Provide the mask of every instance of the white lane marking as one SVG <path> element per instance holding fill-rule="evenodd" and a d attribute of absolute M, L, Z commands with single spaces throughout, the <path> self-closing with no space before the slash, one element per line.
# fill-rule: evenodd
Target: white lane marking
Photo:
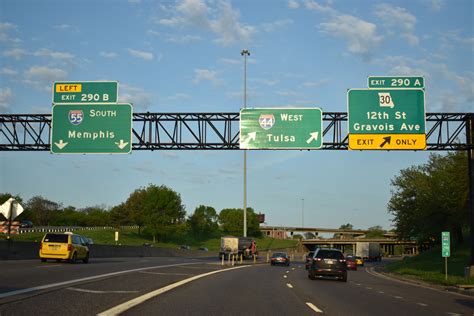
<path fill-rule="evenodd" d="M 461 316 L 461 314 L 449 312 L 445 312 L 449 315 L 454 316 Z"/>
<path fill-rule="evenodd" d="M 123 274 L 128 273 L 141 271 L 155 269 L 173 267 L 187 265 L 194 265 L 199 263 L 183 263 L 179 264 L 176 264 L 157 266 L 127 270 L 98 275 L 77 279 L 61 282 L 50 284 L 43 285 L 19 290 L 12 291 L 4 293 L 0 293 L 0 298 L 3 298 L 35 291 L 47 289 L 55 287 L 67 285 L 76 283 L 80 282 L 93 280 L 106 277 L 114 276 Z"/>
<path fill-rule="evenodd" d="M 313 304 L 310 302 L 306 302 L 306 305 L 312 309 L 314 311 L 318 313 L 323 313 L 323 311 L 321 310 Z"/>
<path fill-rule="evenodd" d="M 417 305 L 425 307 L 428 306 L 427 304 L 423 303 L 417 303 Z"/>
<path fill-rule="evenodd" d="M 391 296 L 397 299 L 403 299 L 403 297 L 397 296 Z"/>
<path fill-rule="evenodd" d="M 371 290 L 372 290 L 372 287 L 366 287 L 366 289 Z"/>
<path fill-rule="evenodd" d="M 139 291 L 107 291 L 91 290 L 87 289 L 75 288 L 69 287 L 71 288 L 67 288 L 67 290 L 71 290 L 81 292 L 91 293 L 98 294 L 104 294 L 111 293 L 115 294 L 130 293 L 136 293 Z"/>
<path fill-rule="evenodd" d="M 286 283 L 287 287 L 292 288 L 294 287 L 290 284 L 288 282 L 287 285 Z"/>
<path fill-rule="evenodd" d="M 378 293 L 382 294 L 386 293 L 383 291 L 378 291 Z"/>
<path fill-rule="evenodd" d="M 292 269 L 293 270 L 295 270 L 294 266 Z"/>
<path fill-rule="evenodd" d="M 283 278 L 287 278 L 287 275 L 283 275 Z"/>
<path fill-rule="evenodd" d="M 147 274 L 160 275 L 168 275 L 181 276 L 185 276 L 192 275 L 194 274 L 186 273 L 163 273 L 157 272 L 143 271 L 139 271 L 139 273 Z"/>
<path fill-rule="evenodd" d="M 286 273 L 288 274 L 290 271 L 287 270 Z"/>
<path fill-rule="evenodd" d="M 354 283 L 358 286 L 360 286 L 362 285 L 358 283 Z"/>
<path fill-rule="evenodd" d="M 48 268 L 53 267 L 64 266 L 60 264 L 55 264 L 57 265 L 51 265 L 37 266 L 37 268 Z"/>
<path fill-rule="evenodd" d="M 149 299 L 169 291 L 180 286 L 201 278 L 214 274 L 232 270 L 251 267 L 252 266 L 238 266 L 231 268 L 213 271 L 199 275 L 194 276 L 190 278 L 168 285 L 159 289 L 148 293 L 126 302 L 116 306 L 101 313 L 97 314 L 97 316 L 108 316 L 117 315 L 126 311 L 140 304 Z"/>

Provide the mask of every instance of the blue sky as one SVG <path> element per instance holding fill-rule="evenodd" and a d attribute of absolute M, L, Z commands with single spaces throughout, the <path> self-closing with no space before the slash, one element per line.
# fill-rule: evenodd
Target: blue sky
<path fill-rule="evenodd" d="M 248 62 L 248 107 L 319 107 L 328 112 L 347 111 L 346 90 L 352 88 L 366 88 L 368 75 L 425 76 L 427 112 L 464 112 L 473 110 L 474 90 L 473 47 L 473 2 L 469 0 L 369 1 L 317 0 L 263 1 L 186 0 L 182 1 L 98 0 L 94 1 L 4 0 L 0 2 L 0 113 L 51 113 L 53 81 L 79 81 L 110 80 L 119 82 L 119 101 L 133 103 L 135 112 L 238 112 L 243 104 L 243 61 L 240 51 L 245 48 L 251 52 Z M 53 155 L 47 152 L 1 152 L 0 157 L 0 191 L 21 195 L 26 200 L 36 195 L 77 207 L 100 205 L 113 206 L 124 201 L 133 190 L 150 183 L 166 185 L 180 193 L 189 215 L 199 204 L 210 205 L 218 209 L 243 206 L 243 153 L 238 151 L 141 151 L 126 155 Z M 266 215 L 268 224 L 292 226 L 302 225 L 302 199 L 304 199 L 304 226 L 336 227 L 349 222 L 359 229 L 379 225 L 389 230 L 391 223 L 386 207 L 390 194 L 390 180 L 403 168 L 426 162 L 428 152 L 320 151 L 250 151 L 248 155 L 248 205 Z"/>

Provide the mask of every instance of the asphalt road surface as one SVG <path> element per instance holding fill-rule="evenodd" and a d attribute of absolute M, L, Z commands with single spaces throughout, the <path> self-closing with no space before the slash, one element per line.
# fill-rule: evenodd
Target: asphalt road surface
<path fill-rule="evenodd" d="M 0 262 L 1 275 L 0 290 L 0 316 L 17 315 L 170 315 L 375 315 L 474 315 L 474 298 L 457 294 L 407 284 L 378 275 L 369 265 L 356 271 L 349 271 L 348 283 L 327 279 L 309 280 L 302 263 L 294 263 L 289 267 L 272 266 L 268 264 L 225 266 L 215 259 L 157 258 L 115 258 L 111 259 L 94 259 L 88 264 L 76 264 L 49 262 L 41 263 L 37 260 Z"/>

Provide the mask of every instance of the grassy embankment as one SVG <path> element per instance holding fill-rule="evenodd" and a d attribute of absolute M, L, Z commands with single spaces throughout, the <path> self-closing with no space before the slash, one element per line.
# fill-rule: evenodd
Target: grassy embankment
<path fill-rule="evenodd" d="M 196 240 L 191 237 L 189 237 L 179 242 L 166 242 L 168 243 L 158 242 L 152 245 L 155 247 L 168 248 L 179 248 L 179 246 L 184 244 L 190 246 L 192 250 L 201 247 L 205 247 L 209 249 L 209 251 L 218 251 L 220 246 L 220 238 L 216 238 L 204 240 Z M 73 232 L 86 237 L 92 238 L 95 244 L 115 245 L 115 230 L 95 230 L 87 231 L 82 230 Z M 118 243 L 122 245 L 129 245 L 140 246 L 146 243 L 152 244 L 152 240 L 142 235 L 139 235 L 136 229 L 122 229 L 120 231 Z M 298 240 L 282 240 L 270 238 L 257 238 L 256 240 L 257 246 L 259 250 L 286 248 L 296 247 Z M 25 241 L 40 241 L 44 235 L 44 233 L 33 232 L 35 233 L 27 233 L 19 235 L 12 235 L 12 240 Z M 5 239 L 5 235 L 0 235 L 0 239 Z"/>
<path fill-rule="evenodd" d="M 469 264 L 469 254 L 470 250 L 468 245 L 452 245 L 451 251 L 451 255 L 448 259 L 448 281 L 445 280 L 445 259 L 441 255 L 441 251 L 440 247 L 436 247 L 413 257 L 407 257 L 403 260 L 386 266 L 388 271 L 397 274 L 414 279 L 436 284 L 446 285 L 469 284 L 474 284 L 474 278 L 464 278 L 464 268 Z"/>

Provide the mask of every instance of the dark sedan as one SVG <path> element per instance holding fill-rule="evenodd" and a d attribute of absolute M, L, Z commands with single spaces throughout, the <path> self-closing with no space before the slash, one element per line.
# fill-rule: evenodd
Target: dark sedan
<path fill-rule="evenodd" d="M 319 277 L 334 277 L 344 282 L 347 282 L 347 269 L 346 260 L 344 256 L 340 250 L 336 249 L 329 249 L 321 248 L 316 250 L 312 261 L 310 266 L 308 270 L 308 278 L 313 280 Z"/>
<path fill-rule="evenodd" d="M 281 252 L 277 253 L 274 253 L 271 258 L 271 262 L 270 262 L 272 266 L 275 265 L 284 265 L 289 266 L 290 264 L 290 259 L 287 253 Z"/>

